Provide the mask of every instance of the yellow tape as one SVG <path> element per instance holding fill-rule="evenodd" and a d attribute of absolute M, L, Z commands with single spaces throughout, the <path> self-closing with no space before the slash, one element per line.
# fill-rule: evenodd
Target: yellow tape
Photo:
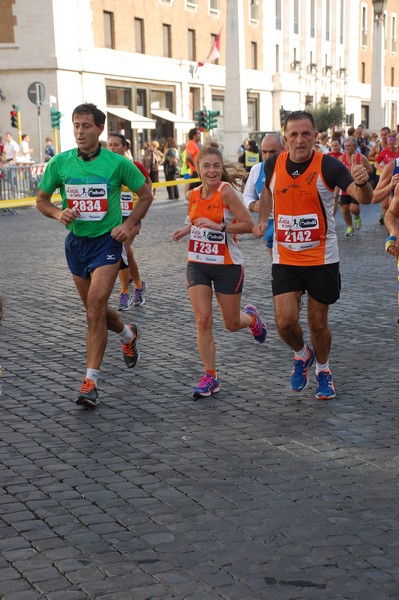
<path fill-rule="evenodd" d="M 0 200 L 0 209 L 5 208 L 15 208 L 36 205 L 36 197 L 26 197 L 28 198 L 5 200 Z M 153 188 L 159 188 L 177 185 L 196 183 L 202 181 L 198 178 L 191 179 L 180 179 L 164 182 L 153 183 Z M 52 203 L 57 203 L 61 202 L 61 196 L 58 194 L 54 194 L 51 199 Z"/>

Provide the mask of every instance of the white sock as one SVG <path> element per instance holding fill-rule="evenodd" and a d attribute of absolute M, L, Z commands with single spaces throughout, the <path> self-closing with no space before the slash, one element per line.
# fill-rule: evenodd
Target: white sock
<path fill-rule="evenodd" d="M 328 361 L 324 364 L 319 364 L 316 360 L 316 374 L 317 374 L 321 371 L 328 371 L 329 369 L 329 361 Z"/>
<path fill-rule="evenodd" d="M 119 334 L 119 335 L 124 343 L 128 343 L 132 341 L 133 337 L 133 335 L 132 330 L 127 326 L 129 325 L 124 324 L 124 329 Z"/>
<path fill-rule="evenodd" d="M 305 344 L 301 350 L 297 352 L 295 352 L 295 359 L 300 359 L 305 361 L 308 357 L 309 356 L 308 349 L 307 345 Z"/>
<path fill-rule="evenodd" d="M 97 387 L 97 382 L 99 374 L 99 370 L 91 369 L 88 368 L 86 372 L 86 378 L 87 378 L 95 382 L 95 383 Z"/>

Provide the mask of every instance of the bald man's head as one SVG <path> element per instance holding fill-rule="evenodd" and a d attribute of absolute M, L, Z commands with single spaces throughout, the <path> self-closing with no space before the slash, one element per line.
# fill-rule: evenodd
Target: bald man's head
<path fill-rule="evenodd" d="M 273 133 L 267 133 L 263 138 L 261 144 L 261 148 L 262 160 L 264 161 L 276 154 L 278 154 L 282 151 L 284 146 L 283 141 L 280 135 Z"/>

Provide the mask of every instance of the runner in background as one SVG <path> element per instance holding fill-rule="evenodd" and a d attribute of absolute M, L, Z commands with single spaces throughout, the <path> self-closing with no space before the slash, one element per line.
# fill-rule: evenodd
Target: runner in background
<path fill-rule="evenodd" d="M 127 311 L 133 304 L 136 306 L 144 304 L 147 287 L 147 283 L 141 279 L 138 266 L 133 253 L 132 245 L 135 238 L 139 233 L 141 226 L 141 221 L 131 230 L 131 234 L 124 244 L 128 269 L 124 268 L 120 269 L 119 276 L 121 287 L 120 297 L 118 307 L 118 311 Z M 138 196 L 131 191 L 126 186 L 122 186 L 121 195 L 121 205 L 123 221 L 127 219 L 138 201 Z M 126 157 L 126 152 L 128 148 L 126 137 L 122 134 L 112 133 L 109 138 L 108 143 L 108 149 L 115 153 Z M 146 179 L 146 184 L 151 192 L 152 184 L 148 171 L 140 162 L 136 161 L 132 158 L 133 162 L 142 173 Z M 135 288 L 133 299 L 129 293 L 129 281 L 130 277 L 134 283 Z"/>

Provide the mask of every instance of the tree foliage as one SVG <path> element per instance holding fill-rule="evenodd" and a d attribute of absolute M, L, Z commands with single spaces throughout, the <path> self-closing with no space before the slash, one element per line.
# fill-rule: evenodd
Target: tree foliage
<path fill-rule="evenodd" d="M 336 104 L 330 106 L 326 104 L 322 103 L 315 108 L 308 110 L 313 116 L 315 120 L 317 129 L 320 132 L 326 131 L 330 128 L 334 128 L 334 126 L 339 128 L 342 126 L 343 114 L 343 110 L 342 105 Z"/>

